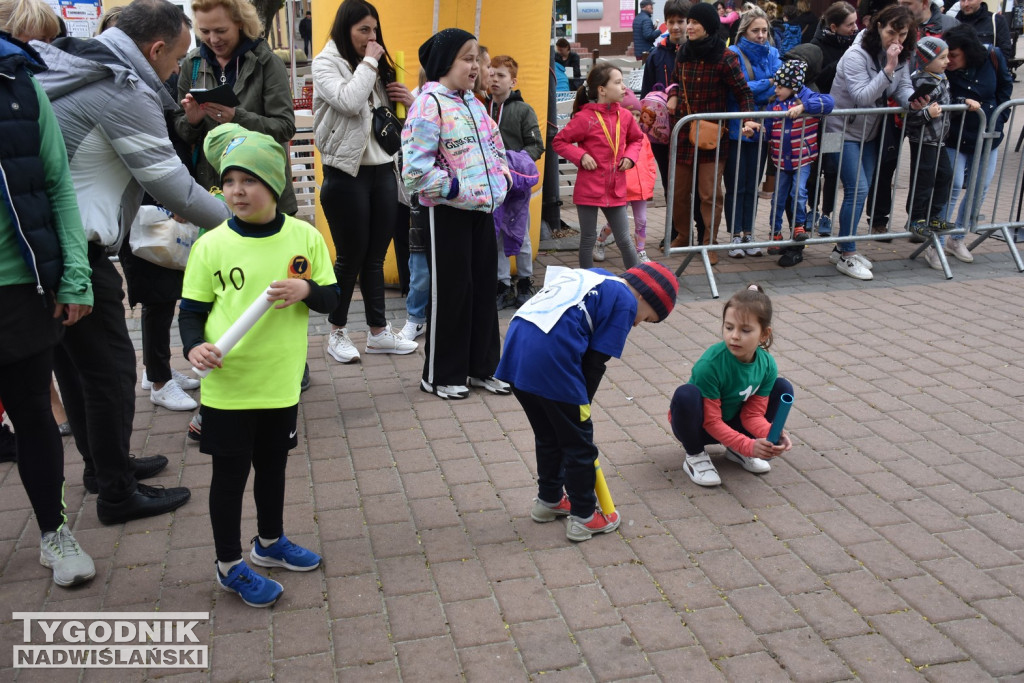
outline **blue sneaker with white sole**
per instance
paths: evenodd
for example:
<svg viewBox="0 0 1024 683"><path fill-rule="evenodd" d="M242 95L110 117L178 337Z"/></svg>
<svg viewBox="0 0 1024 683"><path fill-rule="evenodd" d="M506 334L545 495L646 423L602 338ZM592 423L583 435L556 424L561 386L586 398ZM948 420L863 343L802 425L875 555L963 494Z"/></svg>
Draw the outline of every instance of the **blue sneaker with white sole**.
<svg viewBox="0 0 1024 683"><path fill-rule="evenodd" d="M318 554L294 544L283 535L273 545L264 548L259 541L259 537L254 537L252 541L253 545L250 556L254 564L265 567L281 567L293 571L310 571L317 568L321 562L321 558Z"/></svg>
<svg viewBox="0 0 1024 683"><path fill-rule="evenodd" d="M218 586L227 591L237 593L247 605L259 608L268 607L274 604L283 592L283 586L279 583L256 573L243 561L230 569L226 577L216 568Z"/></svg>

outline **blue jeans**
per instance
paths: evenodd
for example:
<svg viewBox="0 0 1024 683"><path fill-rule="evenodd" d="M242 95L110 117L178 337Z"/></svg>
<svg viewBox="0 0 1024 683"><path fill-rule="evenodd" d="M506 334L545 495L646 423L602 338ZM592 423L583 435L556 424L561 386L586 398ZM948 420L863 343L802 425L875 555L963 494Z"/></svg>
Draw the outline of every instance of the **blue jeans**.
<svg viewBox="0 0 1024 683"><path fill-rule="evenodd" d="M426 308L430 294L430 283L426 252L411 252L409 258L410 281L406 304L408 321L418 324L426 323Z"/></svg>
<svg viewBox="0 0 1024 683"><path fill-rule="evenodd" d="M871 184L871 179L877 166L878 148L878 139L862 143L844 141L839 173L844 190L843 200L840 209L839 221L840 227L839 236L844 237L854 235L865 205ZM857 248L855 242L839 243L840 250L845 253L854 253Z"/></svg>
<svg viewBox="0 0 1024 683"><path fill-rule="evenodd" d="M734 236L743 232L753 233L755 210L758 197L758 184L765 167L767 159L767 146L760 142L736 142L731 144L729 156L726 161L724 176L725 186L725 200L724 209L727 225Z"/></svg>
<svg viewBox="0 0 1024 683"><path fill-rule="evenodd" d="M949 221L952 216L963 189L970 181L969 175L971 166L973 162L973 154L964 153L952 148L947 148L953 168L950 198L947 204L943 220ZM993 149L989 157L987 167L979 168L979 172L983 174L983 181L977 185L974 200L976 206L983 202L995 172L998 161L998 149ZM964 200L960 205L957 211L955 224L958 229L965 226L969 217L965 215L967 203L965 194ZM963 236L955 236L951 239L963 239Z"/></svg>
<svg viewBox="0 0 1024 683"><path fill-rule="evenodd" d="M776 187L773 196L772 225L774 234L780 234L783 215L788 201L795 196L793 205L794 209L794 225L806 226L807 194L806 185L813 165L808 164L791 171L777 169Z"/></svg>

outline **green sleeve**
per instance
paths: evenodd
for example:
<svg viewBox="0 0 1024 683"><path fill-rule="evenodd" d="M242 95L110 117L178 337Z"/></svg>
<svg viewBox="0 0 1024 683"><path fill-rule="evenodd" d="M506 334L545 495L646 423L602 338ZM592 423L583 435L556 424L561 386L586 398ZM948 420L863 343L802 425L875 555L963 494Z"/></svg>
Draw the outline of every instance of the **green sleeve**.
<svg viewBox="0 0 1024 683"><path fill-rule="evenodd" d="M256 68L261 70L262 81L259 96L261 97L264 114L257 114L244 108L245 97L241 97L243 105L235 108L234 122L250 130L267 134L276 140L279 144L286 145L295 133L294 104L287 70L280 58L269 51L269 59L258 61ZM251 58L256 59L255 50Z"/></svg>
<svg viewBox="0 0 1024 683"><path fill-rule="evenodd" d="M33 77L32 81L39 102L40 158L43 164L47 192L52 208L53 218L62 252L63 270L56 297L58 303L93 305L93 296L91 282L92 272L88 262L87 246L84 229L70 172L67 151L57 120L48 99L39 83Z"/></svg>
<svg viewBox="0 0 1024 683"><path fill-rule="evenodd" d="M174 113L173 122L175 130L182 139L191 144L200 144L206 132L205 127L202 122L197 126L193 126L188 120L183 108ZM193 63L198 57L193 56L191 51L184 61L179 74L177 99L179 103L192 88L193 83L192 76Z"/></svg>

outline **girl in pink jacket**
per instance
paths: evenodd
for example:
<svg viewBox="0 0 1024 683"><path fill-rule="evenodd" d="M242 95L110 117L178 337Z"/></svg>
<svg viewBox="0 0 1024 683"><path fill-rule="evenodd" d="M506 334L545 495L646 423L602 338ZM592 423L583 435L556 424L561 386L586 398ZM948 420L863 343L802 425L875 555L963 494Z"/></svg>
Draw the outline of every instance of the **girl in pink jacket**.
<svg viewBox="0 0 1024 683"><path fill-rule="evenodd" d="M625 269L631 268L639 262L630 234L626 215L627 193L626 172L636 164L644 135L628 110L620 106L626 91L620 70L608 64L598 64L589 73L585 84L578 90L572 119L554 138L553 145L555 152L579 168L573 199L577 209L580 227L579 263L582 268L593 268L593 250L597 236L597 211L601 208L620 247Z"/></svg>
<svg viewBox="0 0 1024 683"><path fill-rule="evenodd" d="M646 134L642 139L642 145L639 157L635 166L626 172L627 186L627 201L632 211L634 222L634 237L636 252L639 260L644 263L650 260L645 251L647 216L647 203L652 199L657 172L657 167L649 138ZM605 247L612 232L610 225L605 225L598 237L593 253L593 261L605 261ZM639 125L642 105L633 92L627 90L622 104L632 115Z"/></svg>

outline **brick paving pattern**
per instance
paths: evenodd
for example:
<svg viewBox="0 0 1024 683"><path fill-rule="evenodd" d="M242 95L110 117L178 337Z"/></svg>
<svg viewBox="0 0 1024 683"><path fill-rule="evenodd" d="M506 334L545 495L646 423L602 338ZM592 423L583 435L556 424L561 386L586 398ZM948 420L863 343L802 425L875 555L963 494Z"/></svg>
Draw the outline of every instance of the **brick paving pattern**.
<svg viewBox="0 0 1024 683"><path fill-rule="evenodd" d="M446 402L419 391L422 352L407 356L365 355L360 364L338 365L324 351L325 317L312 318L309 353L313 384L300 405L300 447L291 453L284 522L290 538L324 553L324 566L307 574L268 570L286 589L274 609L256 610L214 587L212 538L206 511L211 466L185 434L190 414L155 408L139 389L132 447L137 455L166 454L172 465L151 483L193 487L193 501L173 514L105 528L81 485L82 465L71 439L65 439L68 512L73 531L97 562L97 578L78 590L57 589L38 562L38 533L14 465L0 468L0 681L128 680L429 681L798 680L1019 680L1024 674L1024 318L1024 283L1001 243L989 239L970 266L953 261L954 280L908 259L910 244L861 245L876 264L872 283L843 278L827 261L828 247L811 247L803 265L783 271L770 259L723 260L716 270L723 298L752 278L764 282L775 304L775 358L797 392L788 427L796 446L763 477L717 458L724 485L706 490L690 482L665 417L670 395L705 348L718 340L722 300L711 300L700 267L684 272L679 305L666 322L634 329L622 360L611 362L595 402L594 418L602 465L623 520L620 530L578 545L565 540L564 523L536 524L529 519L535 472L530 426L514 398L473 392L466 401ZM210 647L211 670L14 670L9 644L21 641L21 624L10 619L13 611L210 611L199 638ZM549 264L576 265L574 252L540 253L538 278ZM256 532L251 497L243 510L243 538ZM403 300L390 292L389 317L404 321ZM607 267L622 268L616 249L611 248ZM128 322L137 338L137 310ZM359 346L366 330L353 326Z"/></svg>

